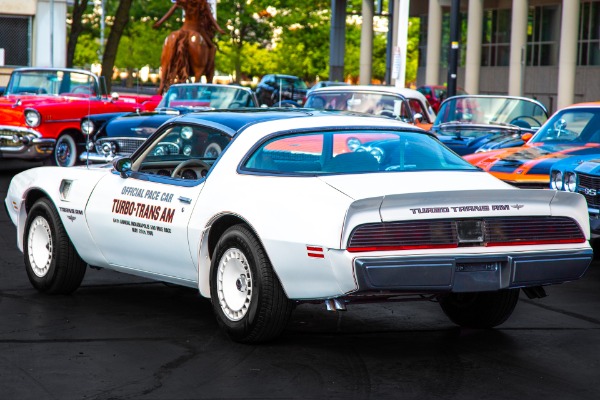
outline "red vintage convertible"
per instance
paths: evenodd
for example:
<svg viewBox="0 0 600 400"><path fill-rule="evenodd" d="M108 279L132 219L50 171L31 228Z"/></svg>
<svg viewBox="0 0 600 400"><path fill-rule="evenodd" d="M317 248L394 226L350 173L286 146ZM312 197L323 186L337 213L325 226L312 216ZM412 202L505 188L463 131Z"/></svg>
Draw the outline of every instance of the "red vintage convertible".
<svg viewBox="0 0 600 400"><path fill-rule="evenodd" d="M85 141L80 129L80 121L83 115L153 109L156 103L150 95L131 95L119 96L115 94L108 96L102 81L94 74L86 70L55 68L20 68L13 71L4 94L0 99L0 158L14 158L32 160L46 160L49 164L63 166L73 166L77 162L78 154L84 147Z"/></svg>

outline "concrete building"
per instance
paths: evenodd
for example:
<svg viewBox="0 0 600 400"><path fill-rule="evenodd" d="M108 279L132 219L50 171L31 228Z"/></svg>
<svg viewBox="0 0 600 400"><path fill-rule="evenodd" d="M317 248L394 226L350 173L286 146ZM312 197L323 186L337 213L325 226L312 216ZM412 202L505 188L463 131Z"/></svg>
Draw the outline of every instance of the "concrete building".
<svg viewBox="0 0 600 400"><path fill-rule="evenodd" d="M576 102L600 100L600 0L461 0L461 15L465 34L460 41L461 54L456 82L470 94L498 94L521 95L538 99L552 111ZM447 58L449 43L449 21L451 0L436 0L420 1L412 0L410 4L410 16L420 18L420 54L417 85L430 84L444 84L447 80Z"/></svg>
<svg viewBox="0 0 600 400"><path fill-rule="evenodd" d="M65 22L67 15L67 0L0 0L0 50L0 73L0 86L4 86L7 82L11 70L16 66L65 67L66 61L67 27Z"/></svg>

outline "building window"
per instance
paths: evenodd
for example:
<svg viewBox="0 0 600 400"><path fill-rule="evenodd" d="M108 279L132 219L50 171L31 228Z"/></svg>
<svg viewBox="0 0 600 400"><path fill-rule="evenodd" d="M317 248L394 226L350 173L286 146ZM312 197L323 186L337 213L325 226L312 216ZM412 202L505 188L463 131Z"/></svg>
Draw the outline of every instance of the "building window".
<svg viewBox="0 0 600 400"><path fill-rule="evenodd" d="M511 10L489 10L484 13L482 47L482 55L481 66L508 66L510 58L511 13Z"/></svg>
<svg viewBox="0 0 600 400"><path fill-rule="evenodd" d="M0 48L4 48L5 59L4 61L6 66L31 66L31 17L0 15Z"/></svg>
<svg viewBox="0 0 600 400"><path fill-rule="evenodd" d="M600 65L600 1L581 3L579 30L578 52L577 65Z"/></svg>
<svg viewBox="0 0 600 400"><path fill-rule="evenodd" d="M440 61L441 67L446 68L448 67L448 59L450 48L450 13L443 13L442 25L442 29ZM426 15L420 17L419 44L419 67L424 67L427 63L427 56L426 58L428 43L428 18ZM465 66L466 58L467 25L468 21L466 13L460 13L459 18L460 22L459 29L459 39L460 43L459 52L458 66L463 67Z"/></svg>
<svg viewBox="0 0 600 400"><path fill-rule="evenodd" d="M541 6L539 7L530 7L528 16L527 39L527 66L548 66L557 65L558 59L558 44L561 24L559 6Z"/></svg>

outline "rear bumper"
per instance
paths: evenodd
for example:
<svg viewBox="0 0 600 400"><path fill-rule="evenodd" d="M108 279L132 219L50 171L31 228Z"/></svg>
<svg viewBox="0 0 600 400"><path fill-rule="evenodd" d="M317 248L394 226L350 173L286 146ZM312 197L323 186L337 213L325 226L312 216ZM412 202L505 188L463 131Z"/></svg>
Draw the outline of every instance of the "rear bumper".
<svg viewBox="0 0 600 400"><path fill-rule="evenodd" d="M359 258L354 261L358 292L377 291L424 292L468 292L493 291L510 288L516 288L555 284L578 279L585 273L593 258L593 253L591 249L583 250L497 255L412 257L406 258L395 257L385 258Z"/></svg>

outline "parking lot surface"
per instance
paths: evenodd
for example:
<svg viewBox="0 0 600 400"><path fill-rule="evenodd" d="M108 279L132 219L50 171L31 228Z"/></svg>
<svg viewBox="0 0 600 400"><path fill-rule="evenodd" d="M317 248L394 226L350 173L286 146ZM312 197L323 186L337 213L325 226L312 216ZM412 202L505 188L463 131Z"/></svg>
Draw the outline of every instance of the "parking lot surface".
<svg viewBox="0 0 600 400"><path fill-rule="evenodd" d="M426 302L350 305L347 312L327 312L322 304L298 305L288 327L280 339L265 345L243 345L232 342L219 330L209 302L190 289L166 285L110 271L88 269L82 287L71 296L51 296L39 294L29 285L21 255L16 246L16 233L2 206L0 216L0 399L394 399L599 399L600 392L600 260L595 261L582 280L547 288L548 298L529 300L523 293L512 318L495 330L472 330L458 328L448 320L436 303ZM10 177L31 164L0 160L0 200L4 200Z"/></svg>

